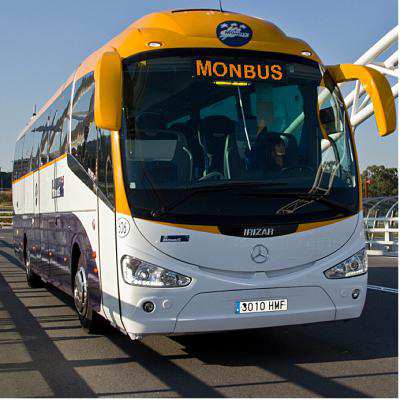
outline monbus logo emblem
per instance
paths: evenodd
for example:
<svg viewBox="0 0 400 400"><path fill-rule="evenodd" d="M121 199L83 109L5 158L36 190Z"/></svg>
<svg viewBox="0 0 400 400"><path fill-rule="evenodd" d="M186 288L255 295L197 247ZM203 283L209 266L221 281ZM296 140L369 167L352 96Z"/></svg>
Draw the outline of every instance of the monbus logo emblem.
<svg viewBox="0 0 400 400"><path fill-rule="evenodd" d="M243 23L236 21L226 21L221 23L217 26L216 31L217 36L221 42L229 46L237 47L242 46L246 44L251 40L253 33L250 27Z"/></svg>

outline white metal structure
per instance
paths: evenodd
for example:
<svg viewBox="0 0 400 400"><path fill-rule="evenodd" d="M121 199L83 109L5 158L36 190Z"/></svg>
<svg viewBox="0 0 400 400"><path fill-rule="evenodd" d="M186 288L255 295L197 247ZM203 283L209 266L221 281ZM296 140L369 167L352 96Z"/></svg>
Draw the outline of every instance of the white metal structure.
<svg viewBox="0 0 400 400"><path fill-rule="evenodd" d="M364 220L368 250L368 254L375 255L398 255L398 197L383 197L381 198L368 198L364 200L364 211L365 215Z"/></svg>
<svg viewBox="0 0 400 400"><path fill-rule="evenodd" d="M393 97L398 98L398 78L399 74L398 63L398 47L399 25L391 30L372 46L361 56L353 63L357 65L364 65L375 69L385 75L391 81L395 81L391 86ZM345 98L345 103L350 112L351 123L355 128L367 119L373 115L374 111L368 95L357 80L354 86L354 88ZM383 60L381 55L384 55Z"/></svg>

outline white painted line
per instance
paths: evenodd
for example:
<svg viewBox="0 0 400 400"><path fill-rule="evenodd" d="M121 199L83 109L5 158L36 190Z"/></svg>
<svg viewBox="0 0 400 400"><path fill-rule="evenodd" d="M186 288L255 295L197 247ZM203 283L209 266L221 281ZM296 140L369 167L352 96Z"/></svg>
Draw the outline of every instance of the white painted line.
<svg viewBox="0 0 400 400"><path fill-rule="evenodd" d="M372 285L367 285L367 288L373 290L381 291L386 292L398 294L398 289L384 287Z"/></svg>

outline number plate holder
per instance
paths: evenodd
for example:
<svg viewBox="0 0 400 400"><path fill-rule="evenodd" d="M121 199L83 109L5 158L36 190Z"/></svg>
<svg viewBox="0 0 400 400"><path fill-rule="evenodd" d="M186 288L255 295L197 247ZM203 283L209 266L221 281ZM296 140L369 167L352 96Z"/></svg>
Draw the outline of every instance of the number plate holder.
<svg viewBox="0 0 400 400"><path fill-rule="evenodd" d="M235 301L235 314L260 313L271 312L284 311L288 310L288 299L269 299L265 300L243 301Z"/></svg>

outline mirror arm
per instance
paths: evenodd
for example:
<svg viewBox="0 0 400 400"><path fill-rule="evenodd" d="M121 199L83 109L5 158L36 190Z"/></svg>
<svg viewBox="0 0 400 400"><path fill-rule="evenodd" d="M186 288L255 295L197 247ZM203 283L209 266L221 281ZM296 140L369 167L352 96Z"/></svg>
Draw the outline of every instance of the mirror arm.
<svg viewBox="0 0 400 400"><path fill-rule="evenodd" d="M396 127L396 113L394 99L390 86L384 75L373 68L359 65L349 64L327 66L327 70L336 83L340 83L357 80L361 82L371 99L374 109L377 126L380 136L385 136L395 131Z"/></svg>

